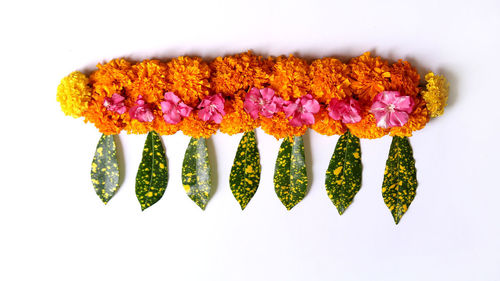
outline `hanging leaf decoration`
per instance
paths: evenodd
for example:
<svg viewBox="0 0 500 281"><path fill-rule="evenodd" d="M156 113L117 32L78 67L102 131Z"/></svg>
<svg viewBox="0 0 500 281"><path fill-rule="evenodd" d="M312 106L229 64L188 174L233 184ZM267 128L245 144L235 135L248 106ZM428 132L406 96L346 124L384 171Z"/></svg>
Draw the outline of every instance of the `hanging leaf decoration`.
<svg viewBox="0 0 500 281"><path fill-rule="evenodd" d="M161 199L166 189L168 182L168 170L165 152L161 139L157 132L151 131L147 134L147 138L144 146L142 159L136 176L136 195L143 211L151 206Z"/></svg>
<svg viewBox="0 0 500 281"><path fill-rule="evenodd" d="M384 175L384 179L382 187L382 194L386 205L391 212L396 224L398 224L401 218L407 210L416 195L417 184L415 163L411 146L409 142L408 138L395 136L392 141L388 158L386 164Z"/></svg>
<svg viewBox="0 0 500 281"><path fill-rule="evenodd" d="M96 148L96 151L92 162L91 173L91 179L96 193L105 205L114 196L119 186L119 168L116 155L117 151L116 145L114 139L114 135L107 135L103 134L100 139Z"/></svg>
<svg viewBox="0 0 500 281"><path fill-rule="evenodd" d="M336 207L340 215L342 215L347 207L351 204L355 196L361 187L362 169L360 143L359 138L353 135L349 131L341 136L337 143L328 168L326 172L325 185L328 196Z"/></svg>
<svg viewBox="0 0 500 281"><path fill-rule="evenodd" d="M259 185L261 168L260 163L260 157L257 145L254 131L245 132L239 144L230 175L230 183L231 191L243 210L247 205L256 192Z"/></svg>
<svg viewBox="0 0 500 281"><path fill-rule="evenodd" d="M278 197L284 206L289 210L291 209L304 198L307 191L308 180L307 175L304 148L303 139L301 136L292 138L294 139L285 138L281 144L275 166L274 181L275 190Z"/></svg>
<svg viewBox="0 0 500 281"><path fill-rule="evenodd" d="M209 199L211 190L210 163L209 165L208 151L205 138L191 138L185 154L182 170L182 180L184 188L187 194L200 208L204 210Z"/></svg>

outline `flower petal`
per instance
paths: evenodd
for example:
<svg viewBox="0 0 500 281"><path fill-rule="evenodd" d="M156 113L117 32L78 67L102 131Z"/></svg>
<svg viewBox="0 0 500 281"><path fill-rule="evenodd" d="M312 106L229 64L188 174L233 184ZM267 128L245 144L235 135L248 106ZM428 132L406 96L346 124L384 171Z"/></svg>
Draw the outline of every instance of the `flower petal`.
<svg viewBox="0 0 500 281"><path fill-rule="evenodd" d="M396 98L394 103L395 107L396 110L403 111L407 113L411 113L413 110L414 104L415 104L411 96L402 96L397 98Z"/></svg>
<svg viewBox="0 0 500 281"><path fill-rule="evenodd" d="M177 95L176 95L172 92L166 92L164 95L165 100L168 101L173 102L171 103L177 104L182 101L181 100Z"/></svg>
<svg viewBox="0 0 500 281"><path fill-rule="evenodd" d="M388 123L388 127L400 127L407 123L409 118L408 113L401 111L396 111L389 114Z"/></svg>
<svg viewBox="0 0 500 281"><path fill-rule="evenodd" d="M188 117L191 113L193 109L193 108L189 106L182 102L180 102L177 107L178 111L182 117Z"/></svg>
<svg viewBox="0 0 500 281"><path fill-rule="evenodd" d="M269 101L273 100L272 99L275 95L275 91L272 89L267 87L260 90L260 93L264 99L264 100Z"/></svg>
<svg viewBox="0 0 500 281"><path fill-rule="evenodd" d="M314 114L309 112L305 112L300 114L300 118L302 122L303 125L310 125L314 124L315 121Z"/></svg>
<svg viewBox="0 0 500 281"><path fill-rule="evenodd" d="M212 113L209 108L209 106L198 111L198 116L202 121L206 121L205 122L210 120Z"/></svg>
<svg viewBox="0 0 500 281"><path fill-rule="evenodd" d="M287 117L289 117L293 115L298 108L298 104L296 103L286 103L288 104L283 106L283 110L285 113Z"/></svg>

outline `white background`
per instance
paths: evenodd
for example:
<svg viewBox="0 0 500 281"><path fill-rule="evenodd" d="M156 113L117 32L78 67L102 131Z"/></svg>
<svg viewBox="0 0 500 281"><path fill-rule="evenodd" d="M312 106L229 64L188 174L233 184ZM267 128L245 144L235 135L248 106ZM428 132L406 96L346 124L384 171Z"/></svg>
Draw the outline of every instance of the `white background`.
<svg viewBox="0 0 500 281"><path fill-rule="evenodd" d="M84 1L7 1L0 3L0 83L1 98L0 280L500 280L499 125L500 1L494 1L257 1L179 1L165 3ZM195 54L208 58L248 50L267 55L294 54L307 57L338 56L345 59L369 50L391 61L403 58L413 62L421 74L431 70L445 75L451 82L450 104L445 113L411 138L417 165L419 185L416 198L397 227L380 196L384 167L391 139L362 140L363 184L353 203L340 217L324 191L324 174L338 137L324 137L310 131L305 138L311 185L306 198L288 213L274 193L272 177L279 142L259 130L257 134L263 170L260 187L245 211L241 211L228 186L229 173L239 138L218 134L213 137L209 146L214 173L215 191L205 211L201 211L184 193L180 177L183 154L189 139L180 133L163 138L170 166L170 181L163 199L142 213L134 194L135 173L140 161L145 135L121 135L124 181L120 190L106 207L95 194L89 178L90 164L100 135L93 126L63 115L56 100L56 88L61 78L75 70L92 71L97 63L117 57L137 59Z"/></svg>

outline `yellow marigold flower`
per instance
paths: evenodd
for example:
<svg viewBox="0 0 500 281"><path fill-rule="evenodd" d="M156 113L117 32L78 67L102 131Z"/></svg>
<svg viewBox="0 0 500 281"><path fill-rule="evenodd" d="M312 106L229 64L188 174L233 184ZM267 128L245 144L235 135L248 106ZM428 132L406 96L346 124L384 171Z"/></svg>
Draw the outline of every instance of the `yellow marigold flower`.
<svg viewBox="0 0 500 281"><path fill-rule="evenodd" d="M199 137L208 138L215 133L219 129L219 125L212 122L206 122L198 119L196 110L191 115L183 119L180 123L180 128L185 135L196 138L201 138Z"/></svg>
<svg viewBox="0 0 500 281"><path fill-rule="evenodd" d="M364 107L361 112L362 116L362 120L357 123L345 124L352 134L360 138L373 139L382 137L388 133L389 129L380 128L376 124L376 120L374 116L369 112L370 107Z"/></svg>
<svg viewBox="0 0 500 281"><path fill-rule="evenodd" d="M349 78L348 80L350 70L347 65L334 58L323 58L312 61L309 70L309 77L311 81L311 86L310 86L312 95L320 102L325 103L329 103L332 98L335 98L340 100L345 98L351 96L350 83Z"/></svg>
<svg viewBox="0 0 500 281"><path fill-rule="evenodd" d="M243 105L243 99L246 93L246 92L242 90L236 95L235 95L233 100L226 100L225 106L226 116L225 114L222 121L220 124L220 131L229 135L237 134L239 133L251 131L259 126L259 120L255 120L244 110Z"/></svg>
<svg viewBox="0 0 500 281"><path fill-rule="evenodd" d="M416 97L415 100L415 104L413 112L409 116L408 122L401 127L392 127L390 130L390 135L392 136L411 137L413 132L421 129L425 127L429 120L429 115L426 106L425 102L420 98Z"/></svg>
<svg viewBox="0 0 500 281"><path fill-rule="evenodd" d="M273 73L270 79L271 88L275 90L275 92L285 100L302 97L310 92L310 79L308 75L309 65L304 59L298 58L291 55L289 57L281 56L277 58L273 68Z"/></svg>
<svg viewBox="0 0 500 281"><path fill-rule="evenodd" d="M418 95L419 91L420 76L415 68L407 61L400 60L390 66L390 83L387 90L396 91L400 91L401 95L414 97Z"/></svg>
<svg viewBox="0 0 500 281"><path fill-rule="evenodd" d="M109 111L104 107L103 102L106 97L111 97L115 92L126 97L126 90L132 83L131 63L123 59L116 59L104 64L97 65L98 69L89 76L90 82L93 86L92 100L89 104L88 110L84 113L85 122L92 122L101 133L108 134L118 134L130 120L129 114L119 114L115 112ZM132 106L135 101L126 98L124 102L127 107Z"/></svg>
<svg viewBox="0 0 500 281"><path fill-rule="evenodd" d="M351 59L348 64L350 71L351 88L362 104L366 105L370 105L374 97L379 93L387 89L390 84L390 80L391 76L389 64L384 60L379 57L371 57L369 51L360 56Z"/></svg>
<svg viewBox="0 0 500 281"><path fill-rule="evenodd" d="M210 71L209 66L198 57L190 57L183 56L176 58L167 63L167 72L166 76L167 80L167 90L173 92L186 104L192 107L196 107L203 98L209 95L210 85L209 81L210 75Z"/></svg>
<svg viewBox="0 0 500 281"><path fill-rule="evenodd" d="M315 115L315 123L310 128L314 130L320 134L329 136L334 135L341 135L345 133L346 129L340 120L335 120L329 117L328 113L326 109L322 108L319 113Z"/></svg>
<svg viewBox="0 0 500 281"><path fill-rule="evenodd" d="M256 56L250 51L232 56L218 57L210 63L211 75L210 82L213 92L217 93L221 93L225 96L234 95L237 91L242 90L248 91L251 87L263 88L269 84L269 80L272 70L273 63L272 58L264 59L260 56Z"/></svg>
<svg viewBox="0 0 500 281"><path fill-rule="evenodd" d="M426 90L422 91L421 95L422 95L427 105L427 108L431 117L438 117L444 113L444 108L446 107L449 94L449 84L445 77L441 75L436 75L431 72L425 75L425 80L427 81Z"/></svg>
<svg viewBox="0 0 500 281"><path fill-rule="evenodd" d="M76 71L63 78L57 89L57 101L60 103L62 111L67 115L72 117L77 118L81 117L88 108L88 103L91 98L91 90L89 86L89 80L87 76L80 72Z"/></svg>
<svg viewBox="0 0 500 281"><path fill-rule="evenodd" d="M306 125L298 127L291 126L289 123L290 118L287 118L284 112L278 112L271 118L261 117L261 129L268 134L273 136L277 139L288 137L297 136L301 136L305 133L307 129Z"/></svg>

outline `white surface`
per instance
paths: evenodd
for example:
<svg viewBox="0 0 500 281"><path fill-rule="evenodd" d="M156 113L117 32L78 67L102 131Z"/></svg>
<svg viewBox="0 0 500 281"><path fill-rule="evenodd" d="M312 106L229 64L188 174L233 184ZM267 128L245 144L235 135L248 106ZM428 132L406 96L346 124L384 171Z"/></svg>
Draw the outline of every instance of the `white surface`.
<svg viewBox="0 0 500 281"><path fill-rule="evenodd" d="M7 1L0 3L1 59L1 119L0 274L0 280L333 280L500 280L500 225L498 169L500 128L498 124L500 43L500 1L308 1L200 1L167 3L104 3L97 1L60 2L34 1ZM323 190L324 174L337 138L310 133L305 137L311 182L309 194L289 213L275 196L272 184L273 167L279 143L259 130L258 137L263 169L261 186L245 211L240 210L229 189L228 176L239 138L218 134L212 138L210 150L217 187L204 213L187 198L181 185L181 163L188 138L180 134L163 138L167 151L171 177L164 198L142 214L134 194L134 182L145 136L121 135L125 164L125 179L120 190L106 207L94 193L89 177L89 168L99 134L92 125L64 116L55 100L56 88L61 78L74 70L91 70L97 62L123 56L136 59L194 54L210 57L243 51L250 48L259 53L275 55L291 53L312 57L331 55L351 57L368 50L391 60L405 58L415 64L421 73L430 70L445 74L451 82L450 104L444 115L411 138L417 165L419 184L417 196L399 225L395 226L382 198L380 188L391 138L362 142L363 164L363 186L346 213L340 217Z"/></svg>

